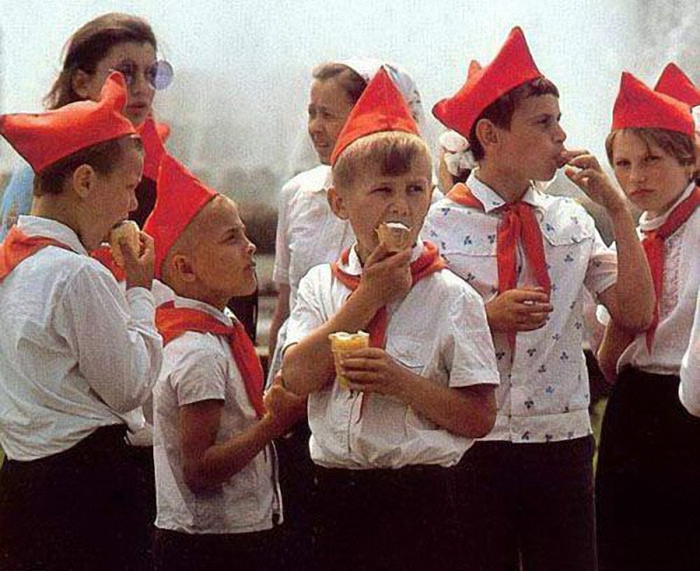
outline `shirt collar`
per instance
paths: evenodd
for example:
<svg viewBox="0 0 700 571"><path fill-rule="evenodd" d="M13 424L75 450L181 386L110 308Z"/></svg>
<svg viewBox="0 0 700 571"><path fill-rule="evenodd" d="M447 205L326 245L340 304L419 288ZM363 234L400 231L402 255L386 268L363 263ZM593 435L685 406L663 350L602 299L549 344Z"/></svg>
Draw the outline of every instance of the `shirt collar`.
<svg viewBox="0 0 700 571"><path fill-rule="evenodd" d="M339 268L345 273L350 275L359 276L362 274L362 267L359 256L356 251L356 243L350 250L348 258L348 263L344 264L341 259L338 263ZM421 240L412 248L411 263L418 259L425 249Z"/></svg>
<svg viewBox="0 0 700 571"><path fill-rule="evenodd" d="M233 323L232 319L226 313L221 311L207 303L197 300L177 295L173 291L173 296L172 301L175 308L181 308L192 309L206 313L214 317L222 323L230 327Z"/></svg>
<svg viewBox="0 0 700 571"><path fill-rule="evenodd" d="M505 205L506 203L498 193L486 184L477 178L478 168L476 168L470 174L466 184L469 188L474 196L483 204L485 213L489 213L496 209ZM545 195L539 191L531 184L521 199L521 201L543 210L546 208L545 199Z"/></svg>
<svg viewBox="0 0 700 571"><path fill-rule="evenodd" d="M53 239L67 246L76 253L83 255L89 255L84 246L73 229L62 223L51 219L28 215L21 215L18 219L17 226L28 236L39 236Z"/></svg>
<svg viewBox="0 0 700 571"><path fill-rule="evenodd" d="M321 182L321 184L315 184L311 191L314 194L325 192L332 187L332 168L328 165L319 165L316 169L319 169L319 179Z"/></svg>
<svg viewBox="0 0 700 571"><path fill-rule="evenodd" d="M666 221L673 210L683 201L690 196L696 186L695 181L692 181L684 191L664 214L653 218L650 217L648 212L643 212L639 220L639 226L640 230L646 232L654 230L660 227Z"/></svg>

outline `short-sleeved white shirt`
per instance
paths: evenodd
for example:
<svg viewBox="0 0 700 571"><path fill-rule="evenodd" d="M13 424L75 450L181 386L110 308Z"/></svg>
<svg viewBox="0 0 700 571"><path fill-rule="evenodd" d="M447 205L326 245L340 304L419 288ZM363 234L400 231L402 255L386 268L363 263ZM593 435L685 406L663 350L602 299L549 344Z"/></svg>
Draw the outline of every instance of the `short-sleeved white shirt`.
<svg viewBox="0 0 700 571"><path fill-rule="evenodd" d="M692 414L696 416L700 416L700 296L697 297L694 321L689 343L681 364L680 372L681 382L679 388L679 393L680 399L685 408Z"/></svg>
<svg viewBox="0 0 700 571"><path fill-rule="evenodd" d="M514 355L505 333L493 334L501 383L497 392L498 414L495 428L486 439L519 442L544 442L565 440L590 434L588 374L582 348L584 330L583 291L584 286L595 296L612 286L617 280L617 255L603 243L592 219L574 199L545 195L531 187L521 199L532 206L542 231L545 255L552 285L551 302L554 308L546 325L535 331L518 333ZM497 209L505 203L498 194L480 181L473 171L467 183L473 194L484 206L484 211L465 207L446 198L431 207L423 232L424 237L438 244L451 269L475 288L488 303L498 292L497 249L497 229L502 215ZM518 246L518 288L538 285Z"/></svg>
<svg viewBox="0 0 700 571"><path fill-rule="evenodd" d="M276 478L274 449L271 444L240 471L213 490L199 494L193 493L185 483L180 452L179 427L179 409L183 406L207 400L220 400L224 402L216 443L222 443L258 423L256 413L249 401L241 375L236 365L227 339L221 336L191 332L187 332L168 343L164 349L163 367L154 391L155 444L154 448L157 496L156 527L191 534L223 533L230 534L260 531L273 528L273 514L282 514ZM173 300L174 306L200 310L212 315L227 326L232 324L231 319L222 312L203 302L175 296Z"/></svg>
<svg viewBox="0 0 700 571"><path fill-rule="evenodd" d="M650 373L666 375L678 375L691 332L700 282L700 209L696 209L687 221L673 234L664 241L664 267L662 297L659 306L659 322L655 331L651 354L647 350L646 333L639 334L622 354L618 362L618 370L628 365ZM666 220L675 206L687 198L695 190L695 184L691 184L682 194L668 212L656 218L651 218L644 212L639 222L640 238L644 238L641 231L649 231L660 227Z"/></svg>
<svg viewBox="0 0 700 571"><path fill-rule="evenodd" d="M392 468L421 464L451 466L457 463L473 441L453 434L439 427L404 403L392 397L375 394L364 397L341 387L335 382L309 396L308 415L312 434L310 442L311 457L318 465L351 469ZM420 280L402 300L387 306L390 319L387 331L386 352L400 364L413 372L442 385L457 388L480 384L498 384L498 379L492 342L482 301L475 291L447 269ZM333 276L330 264L315 266L301 282L297 304L289 320L287 346L297 343L337 313L351 291ZM340 266L348 274L361 275L362 267L353 247L347 265ZM414 248L414 260L422 250L422 245ZM360 408L363 397L365 401L361 417Z"/></svg>
<svg viewBox="0 0 700 571"><path fill-rule="evenodd" d="M320 165L294 177L283 187L280 200L276 242L276 254L273 272L273 280L278 284L288 284L291 290L290 297L290 309L295 305L297 288L302 277L315 265L334 261L339 258L344 248L351 246L355 239L352 229L348 221L339 219L331 210L327 200L327 191L331 184L331 166Z"/></svg>
<svg viewBox="0 0 700 571"><path fill-rule="evenodd" d="M123 414L141 405L149 396L161 365L163 341L154 326L155 305L151 291L136 286L123 293L110 271L90 257L74 231L57 221L33 216L20 216L17 226L27 235L48 237L65 245L70 249L48 246L21 262L0 284L0 444L9 458L22 461L34 460L67 450L102 426L122 423Z"/></svg>

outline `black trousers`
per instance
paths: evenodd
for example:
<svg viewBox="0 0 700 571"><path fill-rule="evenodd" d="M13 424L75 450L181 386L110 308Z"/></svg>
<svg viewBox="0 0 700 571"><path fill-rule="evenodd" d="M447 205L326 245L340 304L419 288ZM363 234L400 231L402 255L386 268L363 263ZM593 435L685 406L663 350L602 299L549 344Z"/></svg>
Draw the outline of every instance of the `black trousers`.
<svg viewBox="0 0 700 571"><path fill-rule="evenodd" d="M137 467L129 455L124 438L126 428L122 425L100 428L69 450L36 461L20 462L6 459L0 471L0 569L16 571L92 571L99 570L130 571L148 568L148 544L150 537L143 525L144 518L140 512L145 503L144 492Z"/></svg>
<svg viewBox="0 0 700 571"><path fill-rule="evenodd" d="M467 452L457 468L457 487L460 518L460 569L471 571L588 571L596 569L594 505L592 462L594 443L592 436L563 442L517 444L506 442L479 441Z"/></svg>
<svg viewBox="0 0 700 571"><path fill-rule="evenodd" d="M279 567L278 553L279 539L279 529L275 528L267 531L237 534L188 534L167 530L157 529L154 549L155 559L155 571L276 571Z"/></svg>
<svg viewBox="0 0 700 571"><path fill-rule="evenodd" d="M316 571L315 546L318 506L315 467L310 457L309 445L310 431L306 417L286 435L274 441L279 461L279 481L282 494L284 511L284 524L281 528L281 569L285 571Z"/></svg>
<svg viewBox="0 0 700 571"><path fill-rule="evenodd" d="M453 469L430 466L416 466L392 470L353 470L317 468L319 491L320 524L318 534L319 568L323 571L399 571L428 569L432 571L454 569L456 515L453 488Z"/></svg>
<svg viewBox="0 0 700 571"><path fill-rule="evenodd" d="M600 562L601 570L642 571L646 570L693 571L700 569L700 420L686 412L678 398L679 377L655 375L628 368L618 378L608 403L603 422L596 480Z"/></svg>

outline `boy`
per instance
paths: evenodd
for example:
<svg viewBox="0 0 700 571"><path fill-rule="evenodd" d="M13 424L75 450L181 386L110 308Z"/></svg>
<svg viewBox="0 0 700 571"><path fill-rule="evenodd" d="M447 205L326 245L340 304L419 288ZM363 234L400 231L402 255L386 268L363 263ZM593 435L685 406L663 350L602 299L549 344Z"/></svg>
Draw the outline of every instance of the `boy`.
<svg viewBox="0 0 700 571"><path fill-rule="evenodd" d="M155 451L157 506L155 557L157 569L177 570L182 569L249 569L258 571L276 568L277 524L281 522L281 505L276 479L272 439L281 435L303 414L303 401L275 384L263 400L263 372L253 346L240 322L223 311L232 296L252 293L256 285L254 256L255 247L247 238L235 203L207 188L167 153L161 162L156 205L144 228L156 239L156 274L173 291L172 299L158 308L156 321L166 343L163 368L154 391Z"/></svg>
<svg viewBox="0 0 700 571"><path fill-rule="evenodd" d="M525 570L590 570L596 568L592 475L593 442L588 411L588 379L582 349L584 285L631 330L642 330L650 323L654 299L648 270L624 195L608 183L594 157L584 152L565 151L556 87L537 70L521 30L515 27L493 63L483 68L473 61L466 84L454 97L439 102L432 111L442 123L466 137L478 165L465 184L459 184L430 211L425 235L441 244L451 267L482 295L494 341L501 381L497 397L498 414L494 430L463 460L458 478L464 550L464 568L495 570L517 568L520 560ZM606 208L615 228L618 256L605 247L590 216L574 200L544 195L532 188L531 180L550 180L565 162L571 165L566 174L594 201Z"/></svg>
<svg viewBox="0 0 700 571"><path fill-rule="evenodd" d="M149 538L128 506L144 504L137 468L129 456L121 414L136 408L148 398L161 364L162 341L154 325L155 304L150 290L153 273L153 243L149 236L140 233L141 251L136 255L127 247L121 247L125 262L126 294L121 290L109 271L87 254L107 238L107 233L136 207L134 191L141 177L143 161L140 143L130 122L121 114L126 101L126 87L121 74L111 74L104 86L100 102L79 102L45 114L11 115L0 117L0 132L31 165L36 175L33 215L21 217L0 248L0 442L7 457L0 473L0 562L3 569L140 569Z"/></svg>
<svg viewBox="0 0 700 571"><path fill-rule="evenodd" d="M498 382L491 340L480 299L472 289L446 269L433 244L415 243L431 201L431 160L408 109L384 69L379 71L355 106L337 142L332 156L334 187L329 190L333 213L351 224L358 241L352 250L346 250L336 264L314 267L301 282L298 303L291 316L283 369L284 384L297 393L308 396L308 417L312 433L310 445L312 459L318 466L320 518L319 547L322 569L448 569L454 564L452 535L454 525L450 466L455 466L476 436L483 436L491 429L494 411L494 385ZM371 346L343 358L338 371L350 382L346 389L337 380L328 335L337 331L354 332L368 328ZM374 232L383 223L401 223L411 228L409 246L393 254Z"/></svg>

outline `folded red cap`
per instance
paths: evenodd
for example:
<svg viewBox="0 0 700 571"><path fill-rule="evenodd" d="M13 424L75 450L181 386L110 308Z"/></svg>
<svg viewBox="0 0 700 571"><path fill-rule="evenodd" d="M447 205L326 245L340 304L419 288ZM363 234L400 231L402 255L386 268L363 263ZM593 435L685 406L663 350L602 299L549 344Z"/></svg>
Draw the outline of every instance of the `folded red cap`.
<svg viewBox="0 0 700 571"><path fill-rule="evenodd" d="M163 261L174 244L194 218L218 193L209 188L203 183L183 165L168 154L163 154L157 181L157 195L154 209L146 221L143 230L148 234L153 237L155 246L155 276L160 279Z"/></svg>
<svg viewBox="0 0 700 571"><path fill-rule="evenodd" d="M620 90L614 105L613 114L612 130L631 128L657 128L684 133L693 136L694 132L694 123L692 114L688 105L672 97L652 90L641 81L628 72L623 72L620 85Z"/></svg>
<svg viewBox="0 0 700 571"><path fill-rule="evenodd" d="M700 105L700 91L683 71L675 63L669 63L664 69L654 89L656 91L670 96L689 105L691 108Z"/></svg>
<svg viewBox="0 0 700 571"><path fill-rule="evenodd" d="M365 136L375 133L389 131L400 131L418 135L418 128L404 99L385 69L382 67L372 79L355 105L337 139L331 158L331 164L334 165L342 151L355 141Z"/></svg>
<svg viewBox="0 0 700 571"><path fill-rule="evenodd" d="M81 150L112 139L137 133L132 124L122 113L127 100L127 90L124 78L120 73L113 71L104 83L99 101L79 101L48 112L36 114L13 114L0 116L0 132L23 158L29 163L35 173L39 173L52 164Z"/></svg>
<svg viewBox="0 0 700 571"><path fill-rule="evenodd" d="M170 129L168 125L164 123L157 123L150 115L137 130L142 140L144 151L144 159L143 176L155 181L157 180L160 163L165 152L164 143L167 139L170 133Z"/></svg>
<svg viewBox="0 0 700 571"><path fill-rule="evenodd" d="M439 101L433 108L433 115L444 125L468 138L472 128L479 116L488 106L513 89L543 75L538 69L530 53L524 34L519 27L514 27L501 49L492 62L483 68L475 61L471 62L466 82L454 96Z"/></svg>

